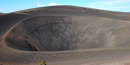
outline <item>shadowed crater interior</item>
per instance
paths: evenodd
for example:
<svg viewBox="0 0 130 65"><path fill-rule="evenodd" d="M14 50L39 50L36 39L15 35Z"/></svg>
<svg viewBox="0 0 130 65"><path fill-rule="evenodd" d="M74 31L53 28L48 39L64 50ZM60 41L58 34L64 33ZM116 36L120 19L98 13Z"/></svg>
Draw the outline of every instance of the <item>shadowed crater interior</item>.
<svg viewBox="0 0 130 65"><path fill-rule="evenodd" d="M5 41L9 47L20 50L31 51L56 51L73 50L86 49L99 48L112 47L107 44L109 44L108 40L108 36L106 30L108 29L105 29L106 25L108 25L107 21L103 23L102 22L100 18L96 17L84 17L78 16L80 17L64 16L37 16L39 17L34 17L26 20L20 23L13 28L8 34L5 40ZM115 25L114 25L115 27L117 26ZM107 26L108 28L110 27L108 26ZM111 28L111 25L110 26Z"/></svg>

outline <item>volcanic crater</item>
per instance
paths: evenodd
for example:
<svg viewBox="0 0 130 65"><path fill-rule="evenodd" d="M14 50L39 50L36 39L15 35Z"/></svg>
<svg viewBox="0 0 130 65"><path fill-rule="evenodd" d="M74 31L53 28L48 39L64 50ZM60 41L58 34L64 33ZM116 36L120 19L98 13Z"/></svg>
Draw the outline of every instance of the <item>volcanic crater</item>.
<svg viewBox="0 0 130 65"><path fill-rule="evenodd" d="M16 49L28 51L62 51L73 50L90 49L100 48L115 47L127 46L128 45L127 42L124 46L125 41L121 43L119 42L121 41L115 39L115 38L111 40L112 36L117 37L121 34L114 34L115 31L116 33L116 28L121 29L123 29L118 27L122 25L122 24L118 23L121 21L119 20L114 20L104 19L107 21L102 21L102 19L98 17L93 17L73 16L37 16L39 17L34 17L26 20L22 22L17 25L10 31L5 40L6 41L8 46L13 48ZM126 31L129 27L122 27L124 28L122 32L122 33ZM115 21L116 22L111 22L111 21ZM119 43L114 43L114 42L118 42ZM94 20L95 18L96 20L96 21ZM127 22L123 23L124 24Z"/></svg>
<svg viewBox="0 0 130 65"><path fill-rule="evenodd" d="M33 64L38 65L43 59L47 64L48 65L79 65L83 64L87 65L96 63L95 64L95 65L99 64L108 63L115 63L113 61L117 62L118 61L122 61L119 63L124 63L128 64L129 62L123 60L129 60L130 50L130 19L130 14L128 13L119 12L115 12L100 10L88 8L73 6L69 6L65 5L67 6L54 6L37 8L20 11L11 13L5 14L0 15L0 63L7 65L7 61L14 65L31 65ZM105 62L98 63L100 62L98 61L105 61ZM124 57L128 55L128 58ZM121 60L120 60L117 58L121 58ZM116 59L118 60L113 60L111 59ZM112 61L107 61L108 60L112 60Z"/></svg>

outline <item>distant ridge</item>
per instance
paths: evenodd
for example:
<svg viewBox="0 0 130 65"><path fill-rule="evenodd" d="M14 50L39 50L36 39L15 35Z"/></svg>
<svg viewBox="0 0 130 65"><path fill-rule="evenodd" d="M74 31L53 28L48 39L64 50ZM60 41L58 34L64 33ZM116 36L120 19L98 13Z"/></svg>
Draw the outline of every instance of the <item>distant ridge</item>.
<svg viewBox="0 0 130 65"><path fill-rule="evenodd" d="M101 13L114 14L115 12L115 14L119 13L117 14L121 13L119 14L124 13L126 12L120 12L110 11L97 9L89 8L85 7L73 6L65 5L61 5L63 6L52 6L42 7L29 9L24 10L20 11L16 11L19 12L25 12L23 13L27 12L25 13L29 12L32 13L36 11L41 11L39 12L40 14L42 10L44 12L43 10L49 10L50 8L50 10L54 9L55 10L60 12L62 10L68 11L69 10L71 12L76 12L74 11L79 12L77 11L82 12L79 10L87 10L84 12L89 12L93 13L91 12L95 13L93 12L97 13ZM58 10L56 10L56 9L57 9Z"/></svg>
<svg viewBox="0 0 130 65"><path fill-rule="evenodd" d="M5 14L1 12L0 12L0 14Z"/></svg>
<svg viewBox="0 0 130 65"><path fill-rule="evenodd" d="M52 15L63 16L61 15L65 16L63 15L68 16L76 16L74 15L83 16L91 16L104 17L113 18L117 19L130 20L129 18L130 14L123 12L118 12L103 10L95 9L83 7L75 6L64 5L60 6L54 6L42 7L30 9L19 11L13 13L20 14L25 14L30 15L28 14L35 15ZM125 15L125 19L124 17Z"/></svg>

